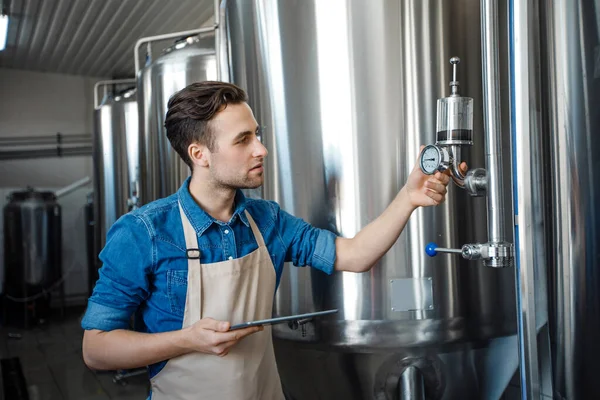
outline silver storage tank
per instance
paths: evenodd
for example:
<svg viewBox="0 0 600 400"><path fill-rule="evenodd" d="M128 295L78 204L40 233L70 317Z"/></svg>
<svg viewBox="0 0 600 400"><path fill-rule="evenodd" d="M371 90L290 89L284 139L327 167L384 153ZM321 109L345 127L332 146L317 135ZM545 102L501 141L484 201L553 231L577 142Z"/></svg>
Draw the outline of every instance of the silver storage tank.
<svg viewBox="0 0 600 400"><path fill-rule="evenodd" d="M419 0L385 1L339 0L332 1L229 0L225 16L228 29L231 80L247 90L259 124L264 126L264 139L270 153L266 160L265 198L278 201L285 210L317 226L350 238L384 211L401 188L415 164L420 145L435 142L436 99L450 95L451 56L460 56L459 77L462 95L475 98L474 147L463 155L471 167L484 167L479 0L423 1ZM368 274L336 273L332 278L309 268L286 267L276 296L275 315L282 315L338 308L337 316L308 323L297 329L284 325L274 326L278 364L286 394L290 399L343 398L396 398L398 378L412 360L417 360L426 383L428 398L485 398L472 349L486 347L490 339L516 334L514 268L494 269L448 255L427 258L424 248L432 240L442 247L459 247L465 243L487 242L486 205L484 198L473 199L453 186L444 206L416 210L397 243ZM497 380L507 383L516 367L516 346L495 361L506 376ZM505 136L506 160L510 160L508 127ZM508 106L504 101L502 112L506 121ZM512 195L507 191L506 201L510 208ZM498 7L504 20L507 7ZM504 178L511 177L508 161ZM507 217L506 233L513 230Z"/></svg>
<svg viewBox="0 0 600 400"><path fill-rule="evenodd" d="M542 158L544 175L550 182L550 190L543 197L551 200L551 213L548 219L547 232L552 225L551 241L546 248L549 261L550 320L552 346L554 398L567 399L600 399L600 389L594 369L600 358L600 214L597 207L600 202L600 187L595 179L600 167L600 7L599 1L541 0L537 3L542 21L542 36L547 46L542 53L541 74L536 70L531 76L541 76L544 101L542 109L546 117L544 121L546 148L538 157ZM532 240L539 242L543 237L537 234Z"/></svg>
<svg viewBox="0 0 600 400"><path fill-rule="evenodd" d="M94 148L93 155L94 163L95 187L94 194L95 234L94 257L96 258L105 243L107 232L117 219L139 205L139 188L140 184L139 165L140 160L138 118L138 105L135 87L114 94L106 96L94 113Z"/></svg>
<svg viewBox="0 0 600 400"><path fill-rule="evenodd" d="M3 293L6 299L4 321L9 324L15 324L26 327L47 316L50 305L49 294L41 294L60 279L62 273L61 208L54 193L29 189L25 191L14 192L9 195L9 202L4 208L4 260L5 276Z"/></svg>
<svg viewBox="0 0 600 400"><path fill-rule="evenodd" d="M215 80L217 76L215 54L214 34L208 34L200 37L196 36L182 39L167 49L155 60L149 60L147 64L138 74L138 89L140 134L142 154L141 167L143 180L141 202L145 204L159 198L165 197L177 191L182 182L189 174L189 169L171 147L166 135L164 124L169 98L176 92L194 82Z"/></svg>

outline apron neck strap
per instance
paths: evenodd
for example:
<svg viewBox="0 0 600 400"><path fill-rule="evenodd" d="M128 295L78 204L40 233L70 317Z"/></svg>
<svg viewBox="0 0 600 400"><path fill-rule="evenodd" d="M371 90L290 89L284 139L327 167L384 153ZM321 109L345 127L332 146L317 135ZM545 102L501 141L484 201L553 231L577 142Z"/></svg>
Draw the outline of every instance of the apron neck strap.
<svg viewBox="0 0 600 400"><path fill-rule="evenodd" d="M247 210L244 210L246 216L249 222L251 228L256 240L259 247L264 247L265 243L262 235L255 222L250 214Z"/></svg>
<svg viewBox="0 0 600 400"><path fill-rule="evenodd" d="M202 283L200 256L197 234L186 215L180 202L179 207L184 233L186 245L186 253L188 265L188 282L184 318L182 326L184 328L190 326L202 318Z"/></svg>
<svg viewBox="0 0 600 400"><path fill-rule="evenodd" d="M193 250L198 250L198 259L200 258L199 249L196 231L191 224L184 211L180 202L179 204L179 209L184 231L184 233L186 244L186 248L188 251ZM195 255L194 253L194 258L196 258Z"/></svg>

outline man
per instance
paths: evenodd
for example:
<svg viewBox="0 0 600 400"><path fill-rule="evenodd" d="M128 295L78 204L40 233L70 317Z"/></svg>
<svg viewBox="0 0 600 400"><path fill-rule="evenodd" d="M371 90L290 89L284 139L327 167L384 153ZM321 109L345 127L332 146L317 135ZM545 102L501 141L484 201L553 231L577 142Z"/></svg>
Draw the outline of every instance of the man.
<svg viewBox="0 0 600 400"><path fill-rule="evenodd" d="M109 231L105 248L100 255L103 265L82 323L84 329L83 358L92 369L128 369L149 365L153 400L172 399L284 399L273 353L270 327L228 331L231 324L271 317L273 299L284 264L288 260L299 266L309 265L328 274L338 271L366 272L390 249L416 207L437 205L444 201L449 177L439 173L430 178L415 167L405 185L382 215L351 238L341 238L328 231L315 228L281 210L275 202L246 199L239 189L259 187L263 182L263 161L268 152L258 139L259 127L248 104L245 92L235 85L219 82L202 82L188 86L170 98L165 125L171 145L193 171L176 194L147 205L120 218ZM135 313L139 323L135 331L129 330L130 317Z"/></svg>

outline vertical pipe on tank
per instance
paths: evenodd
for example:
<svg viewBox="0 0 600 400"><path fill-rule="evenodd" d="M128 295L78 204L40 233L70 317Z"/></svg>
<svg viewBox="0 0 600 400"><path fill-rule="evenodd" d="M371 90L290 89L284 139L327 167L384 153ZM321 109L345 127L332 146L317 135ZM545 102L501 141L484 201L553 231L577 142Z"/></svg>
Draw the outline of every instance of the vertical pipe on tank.
<svg viewBox="0 0 600 400"><path fill-rule="evenodd" d="M214 12L214 20L215 40L215 61L217 77L217 80L222 80L221 61L220 53L221 51L222 34L225 32L222 28L220 22L221 17L220 0L213 0Z"/></svg>
<svg viewBox="0 0 600 400"><path fill-rule="evenodd" d="M499 79L500 74L499 65L498 10L497 0L482 0L481 5L482 66L483 97L486 167L488 173L487 202L488 228L488 243L502 243L506 241L506 235L504 227L505 221L505 208L503 195L504 191L502 176L502 136Z"/></svg>
<svg viewBox="0 0 600 400"><path fill-rule="evenodd" d="M532 198L535 184L532 169L534 142L531 134L532 122L530 112L530 72L529 58L531 50L529 33L530 1L509 0L510 90L510 115L513 144L513 186L516 220L515 225L517 318L518 323L521 399L541 399L540 370L538 363L538 353L536 319L536 289L540 287L535 282L536 257L535 228Z"/></svg>
<svg viewBox="0 0 600 400"><path fill-rule="evenodd" d="M414 366L408 366L401 375L399 381L399 400L425 400L425 395L423 378L418 368Z"/></svg>

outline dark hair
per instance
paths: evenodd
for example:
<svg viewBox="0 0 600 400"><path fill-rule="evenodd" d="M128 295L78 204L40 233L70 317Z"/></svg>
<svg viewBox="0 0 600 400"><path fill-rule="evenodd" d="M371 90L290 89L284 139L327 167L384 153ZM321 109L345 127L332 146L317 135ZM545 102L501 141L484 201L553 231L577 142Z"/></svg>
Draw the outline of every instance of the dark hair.
<svg viewBox="0 0 600 400"><path fill-rule="evenodd" d="M198 142L208 147L210 151L215 151L215 139L209 123L218 112L226 108L228 104L238 104L247 101L247 96L244 90L233 84L215 81L204 81L191 84L174 94L169 100L165 123L167 137L174 149L188 166L193 170L193 164L187 153L189 145L194 142Z"/></svg>

